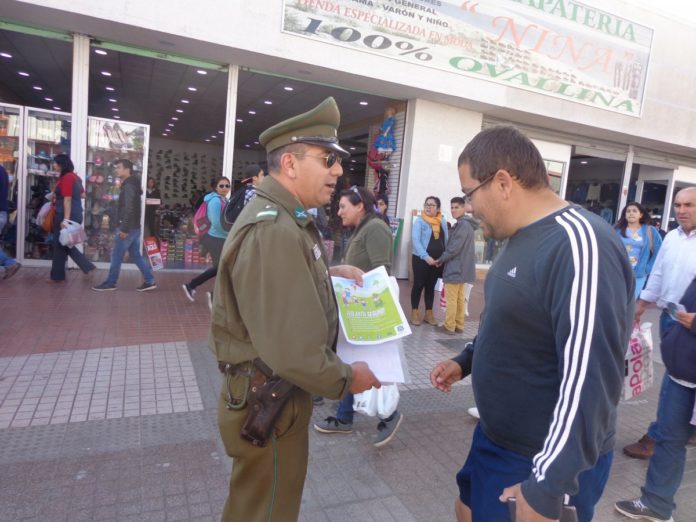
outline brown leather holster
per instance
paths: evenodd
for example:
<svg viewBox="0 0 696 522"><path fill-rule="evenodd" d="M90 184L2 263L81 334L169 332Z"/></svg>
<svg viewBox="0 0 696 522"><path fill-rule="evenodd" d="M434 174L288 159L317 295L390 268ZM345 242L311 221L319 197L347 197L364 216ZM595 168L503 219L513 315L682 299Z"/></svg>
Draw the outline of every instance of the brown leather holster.
<svg viewBox="0 0 696 522"><path fill-rule="evenodd" d="M263 447L267 444L276 423L283 409L289 400L295 387L294 385L274 374L272 370L261 359L257 358L252 362L256 373L252 378L247 398L248 414L241 431L241 437L256 446Z"/></svg>

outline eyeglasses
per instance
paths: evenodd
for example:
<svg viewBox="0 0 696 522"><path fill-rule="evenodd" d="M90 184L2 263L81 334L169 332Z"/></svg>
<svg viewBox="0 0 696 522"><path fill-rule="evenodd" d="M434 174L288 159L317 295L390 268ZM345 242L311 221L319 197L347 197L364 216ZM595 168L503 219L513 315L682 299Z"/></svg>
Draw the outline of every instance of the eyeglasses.
<svg viewBox="0 0 696 522"><path fill-rule="evenodd" d="M307 153L303 153L291 152L291 154L299 156L307 156L326 160L325 163L327 169L332 167L335 163L341 164L343 159L338 153L334 152L329 152L326 156L320 155L312 155Z"/></svg>
<svg viewBox="0 0 696 522"><path fill-rule="evenodd" d="M230 188L230 184L220 184L222 185L217 185L217 188Z"/></svg>
<svg viewBox="0 0 696 522"><path fill-rule="evenodd" d="M487 178L476 187L467 193L462 187L462 191L464 195L463 198L466 204L472 204L472 197L474 193L492 180L497 173L499 171L497 170L491 173Z"/></svg>

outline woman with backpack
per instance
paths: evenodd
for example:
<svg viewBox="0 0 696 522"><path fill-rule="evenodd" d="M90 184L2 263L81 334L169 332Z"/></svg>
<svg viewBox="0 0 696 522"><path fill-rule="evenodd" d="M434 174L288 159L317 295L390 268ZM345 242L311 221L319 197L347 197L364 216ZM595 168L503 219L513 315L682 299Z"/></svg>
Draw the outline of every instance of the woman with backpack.
<svg viewBox="0 0 696 522"><path fill-rule="evenodd" d="M204 235L200 237L200 242L213 257L213 266L194 278L188 283L181 285L187 298L193 302L197 287L216 276L223 246L228 233L221 222L231 184L229 179L225 177L219 177L214 184L215 190L205 196L202 206L206 206L205 215L209 224ZM200 213L200 208L196 215ZM209 292L209 302L211 297Z"/></svg>
<svg viewBox="0 0 696 522"><path fill-rule="evenodd" d="M55 216L53 222L53 251L50 278L47 282L56 283L65 282L66 276L65 264L69 255L86 275L97 267L87 259L83 253L74 246L66 247L60 243L59 238L61 229L66 228L70 220L81 224L83 220L83 210L81 198L83 194L82 181L74 171L74 165L67 154L59 154L54 157L52 165L53 171L59 173L58 181L54 191Z"/></svg>

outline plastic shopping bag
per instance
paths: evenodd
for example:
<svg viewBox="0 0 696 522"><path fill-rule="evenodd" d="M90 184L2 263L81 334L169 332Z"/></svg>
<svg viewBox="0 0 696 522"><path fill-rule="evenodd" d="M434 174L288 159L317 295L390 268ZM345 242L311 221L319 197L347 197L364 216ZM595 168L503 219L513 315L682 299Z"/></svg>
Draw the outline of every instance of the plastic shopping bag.
<svg viewBox="0 0 696 522"><path fill-rule="evenodd" d="M399 392L397 384L386 384L378 389L374 388L358 394L354 395L354 410L360 413L370 416L378 416L383 419L388 417L396 411L399 400Z"/></svg>
<svg viewBox="0 0 696 522"><path fill-rule="evenodd" d="M66 220L67 224L66 228L61 229L59 239L60 244L69 248L86 241L86 234L82 225L74 221Z"/></svg>
<svg viewBox="0 0 696 522"><path fill-rule="evenodd" d="M651 328L652 324L647 322L640 325L635 324L629 340L629 345L625 355L625 366L624 399L630 399L637 396L652 386L653 380L653 359L652 354L653 348Z"/></svg>

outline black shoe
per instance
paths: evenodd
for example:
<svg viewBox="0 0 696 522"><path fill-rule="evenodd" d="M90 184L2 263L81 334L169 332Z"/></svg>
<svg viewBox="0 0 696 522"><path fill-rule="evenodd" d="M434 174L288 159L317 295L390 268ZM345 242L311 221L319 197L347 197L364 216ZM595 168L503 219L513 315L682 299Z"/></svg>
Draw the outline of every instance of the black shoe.
<svg viewBox="0 0 696 522"><path fill-rule="evenodd" d="M314 395L313 397L312 395L313 404L316 406L323 405L324 403L324 399L322 396Z"/></svg>
<svg viewBox="0 0 696 522"><path fill-rule="evenodd" d="M195 293L195 289L193 288L188 284L184 284L183 283L182 288L184 291L186 296L191 302L195 302L195 297L194 299Z"/></svg>
<svg viewBox="0 0 696 522"><path fill-rule="evenodd" d="M153 290L157 288L156 283L153 282L151 283L144 282L141 286L136 289L136 291L143 292Z"/></svg>
<svg viewBox="0 0 696 522"><path fill-rule="evenodd" d="M646 520L652 522L673 522L673 517L666 518L662 517L643 504L640 498L632 500L615 502L615 509L620 513L630 518L640 520Z"/></svg>
<svg viewBox="0 0 696 522"><path fill-rule="evenodd" d="M112 291L116 290L116 286L105 282L101 284L96 286L91 287L93 291L96 291L100 292L103 291Z"/></svg>

